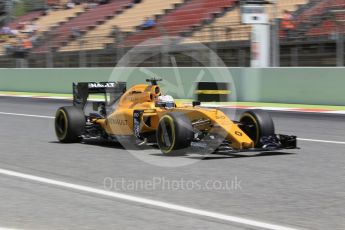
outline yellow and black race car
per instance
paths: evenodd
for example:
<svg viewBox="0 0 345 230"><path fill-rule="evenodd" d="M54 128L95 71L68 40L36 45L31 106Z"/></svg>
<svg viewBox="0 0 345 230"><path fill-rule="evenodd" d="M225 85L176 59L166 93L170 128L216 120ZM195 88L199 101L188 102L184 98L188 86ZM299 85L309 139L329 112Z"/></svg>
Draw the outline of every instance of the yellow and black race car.
<svg viewBox="0 0 345 230"><path fill-rule="evenodd" d="M65 143L78 142L89 139L100 139L114 141L124 140L124 138L135 139L137 143L156 145L166 155L181 155L194 148L209 149L213 151L227 153L246 151L265 151L296 148L296 136L275 134L274 125L272 119L264 110L252 110L244 112L238 121L231 121L221 110L201 107L199 102L195 102L191 105L179 105L168 95L163 94L158 84L159 79L147 79L148 84L137 84L126 91L126 83L122 82L84 83L73 84L73 106L59 108L56 113L55 124L55 129L58 140ZM86 114L86 106L90 94L103 94L105 100L92 103L92 112Z"/></svg>

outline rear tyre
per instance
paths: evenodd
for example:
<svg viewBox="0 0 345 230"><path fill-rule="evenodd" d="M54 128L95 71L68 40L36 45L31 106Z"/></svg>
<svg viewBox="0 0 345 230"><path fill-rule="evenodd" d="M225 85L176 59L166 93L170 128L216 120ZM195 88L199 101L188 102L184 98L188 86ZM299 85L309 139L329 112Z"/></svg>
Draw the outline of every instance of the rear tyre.
<svg viewBox="0 0 345 230"><path fill-rule="evenodd" d="M157 142L158 146L162 152L164 154L168 156L180 156L186 154L188 146L189 148L194 137L194 134L191 122L185 114L178 112L171 112L161 117L157 130L156 135Z"/></svg>
<svg viewBox="0 0 345 230"><path fill-rule="evenodd" d="M269 114L266 112L262 110L252 110L244 112L241 116L240 121L240 123L244 125L240 127L243 129L242 130L253 140L256 148L262 147L262 143L260 141L262 137L266 136L270 136L275 134L275 130L273 121Z"/></svg>
<svg viewBox="0 0 345 230"><path fill-rule="evenodd" d="M76 107L72 106L67 106L69 107L62 107L57 110L55 118L55 129L56 135L59 141L65 143L73 143L80 142L81 140L81 135L84 133L85 129L85 123L86 121L85 116L82 110Z"/></svg>

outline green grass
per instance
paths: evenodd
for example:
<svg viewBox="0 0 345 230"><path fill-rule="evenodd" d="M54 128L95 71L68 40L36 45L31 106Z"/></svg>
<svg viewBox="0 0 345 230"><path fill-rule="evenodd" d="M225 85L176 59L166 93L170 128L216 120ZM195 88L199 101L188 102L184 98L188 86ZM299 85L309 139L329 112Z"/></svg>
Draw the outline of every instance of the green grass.
<svg viewBox="0 0 345 230"><path fill-rule="evenodd" d="M249 102L209 102L207 103L202 103L205 104L212 104L228 106L235 105L239 106L260 107L276 107L293 108L314 109L334 110L337 111L341 110L345 110L345 106L322 105L317 105L297 104L293 104L275 103L271 103ZM65 94L45 93L23 92L16 92L0 91L0 94L13 95L24 95L42 97L58 97L73 98L72 94ZM190 103L193 101L189 99L178 99L175 101L182 103ZM101 95L92 95L91 99L101 99L104 97Z"/></svg>
<svg viewBox="0 0 345 230"><path fill-rule="evenodd" d="M71 99L72 95L73 94L62 94L46 93L42 93L26 92L14 92L4 91L0 91L0 94L13 95L20 95L18 96L23 95L34 96L51 97L64 97L68 98L69 96Z"/></svg>
<svg viewBox="0 0 345 230"><path fill-rule="evenodd" d="M47 93L43 93L25 92L16 92L0 91L0 94L11 95L15 95L22 96L24 95L38 97L59 97L69 99L69 98L73 98L73 95L71 94L61 94ZM104 97L101 95L91 95L91 98L94 99L100 99Z"/></svg>
<svg viewBox="0 0 345 230"><path fill-rule="evenodd" d="M237 105L238 106L260 107L273 107L292 108L312 109L338 110L337 111L341 110L345 110L345 106L324 105L320 105L300 104L294 104L278 103L274 103L254 102L206 102L202 104L211 104L227 106ZM178 101L186 103L190 103L193 101L191 100L186 100L180 99L182 100L178 100Z"/></svg>

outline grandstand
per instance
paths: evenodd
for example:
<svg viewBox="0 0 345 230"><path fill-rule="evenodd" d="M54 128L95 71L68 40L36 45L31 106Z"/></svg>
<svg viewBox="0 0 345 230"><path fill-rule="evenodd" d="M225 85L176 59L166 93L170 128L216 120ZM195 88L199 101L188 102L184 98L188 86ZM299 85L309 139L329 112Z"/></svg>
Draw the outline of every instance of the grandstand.
<svg viewBox="0 0 345 230"><path fill-rule="evenodd" d="M215 0L211 2L207 0L191 0L186 2L180 7L168 13L162 17L157 20L157 27L150 30L140 31L131 35L127 37L125 44L127 46L132 46L151 38L163 35L174 36L183 36L194 29L198 27L202 27L207 21L213 20L217 15L221 15L235 5L235 0Z"/></svg>
<svg viewBox="0 0 345 230"><path fill-rule="evenodd" d="M23 21L24 22L34 21L42 17L43 12L41 11L32 11L34 12L30 12L24 15L19 17L15 20L10 23L9 24L8 26L14 29L20 29L22 25Z"/></svg>
<svg viewBox="0 0 345 230"><path fill-rule="evenodd" d="M345 12L336 13L332 13L332 10L341 9L345 9L345 1L341 0L330 0L318 3L314 7L309 10L307 15L302 18L304 22L303 27L305 27L308 23L310 28L306 33L307 36L328 36L334 33L338 32L339 29L343 32L345 31L345 25L344 27L345 17ZM313 21L309 20L316 15L318 20ZM336 28L339 26L342 28Z"/></svg>
<svg viewBox="0 0 345 230"><path fill-rule="evenodd" d="M142 0L135 4L132 0L110 0L107 4L98 5L90 9L86 9L85 4L77 5L71 9L61 9L53 10L44 15L42 10L33 11L17 18L7 25L13 29L19 29L24 22L34 21L39 29L36 35L39 37L37 45L33 48L28 59L34 66L44 66L48 65L44 60L48 60L45 56L48 52L55 57L54 65L78 66L79 50L85 50L86 65L96 66L100 65L113 66L117 61L111 58L106 61L101 61L106 56L117 56L118 49L128 49L149 39L165 35L183 37L182 46L187 49L193 49L189 44L200 42L207 44L216 44L217 52L228 66L249 65L249 45L251 27L240 23L240 11L239 0ZM333 35L337 33L344 33L344 13L334 13L333 10L345 8L345 0L279 0L276 6L270 5L266 7L271 21L274 22L274 17L281 18L284 10L291 11L294 18L295 30L287 36L281 34L281 65L321 65L328 66L335 62L335 50L336 42ZM141 27L147 17L155 20L155 27L146 30ZM2 41L1 46L8 45L11 41ZM273 10L277 11L278 15L273 14ZM0 56L4 54L1 47ZM9 57L2 57L8 61ZM154 67L162 63L155 63ZM313 61L307 61L306 57Z"/></svg>
<svg viewBox="0 0 345 230"><path fill-rule="evenodd" d="M77 5L77 6L71 9L59 9L51 11L45 16L41 17L36 20L36 23L38 27L40 32L45 32L53 30L53 27L61 25L66 22L76 17L82 13L84 12L84 8L80 5Z"/></svg>
<svg viewBox="0 0 345 230"><path fill-rule="evenodd" d="M58 48L68 43L72 38L72 31L77 30L84 33L94 28L103 23L107 20L122 12L130 3L130 0L117 0L103 5L99 5L80 14L79 16L72 19L60 26L50 33L44 44L34 50L36 52L46 52L49 47Z"/></svg>
<svg viewBox="0 0 345 230"><path fill-rule="evenodd" d="M144 22L147 17L151 18L155 18L165 13L165 11L175 8L179 4L181 4L183 0L167 0L163 1L159 0L145 0L140 4L135 4L134 6L120 14L98 26L92 30L88 31L83 37L75 41L70 42L67 46L60 48L60 51L71 51L80 49L80 40L82 40L85 47L85 49L104 49L106 44L114 43L114 39L110 36L112 31L114 27L125 33L136 31L136 27L140 26ZM105 38L99 41L99 37ZM84 39L85 36L88 39Z"/></svg>
<svg viewBox="0 0 345 230"><path fill-rule="evenodd" d="M201 42L216 42L232 40L235 41L248 40L250 39L251 25L243 25L241 22L240 8L236 6L236 8L228 12L223 16L218 18L213 22L203 28L199 31L193 33L191 39L186 39L186 42L192 42L196 41ZM295 12L301 5L308 3L308 0L291 0L289 1L278 1L278 4L276 6L270 5L267 6L267 12L271 20L273 17L273 8L276 7L276 9L279 13L278 18L282 18L282 11L286 10Z"/></svg>
<svg viewBox="0 0 345 230"><path fill-rule="evenodd" d="M34 21L38 29L36 36L40 36L44 33L53 30L53 26L54 27L58 26L71 19L77 16L84 11L83 7L79 5L72 9L58 9L50 11L47 13L43 14L43 11L34 11L17 18L15 21L11 22L8 26L11 28L19 30L24 30L24 23L28 23ZM0 54L3 54L5 52L3 47L9 44L13 41L10 39L9 41L2 43L2 46L0 50Z"/></svg>
<svg viewBox="0 0 345 230"><path fill-rule="evenodd" d="M37 20L38 19L41 17L43 12L41 11L36 11L32 12L29 12L29 13L19 17L15 20L6 25L14 30L23 30L23 23ZM15 39L13 38L11 39L7 39L0 42L0 55L5 55L5 47L13 43Z"/></svg>

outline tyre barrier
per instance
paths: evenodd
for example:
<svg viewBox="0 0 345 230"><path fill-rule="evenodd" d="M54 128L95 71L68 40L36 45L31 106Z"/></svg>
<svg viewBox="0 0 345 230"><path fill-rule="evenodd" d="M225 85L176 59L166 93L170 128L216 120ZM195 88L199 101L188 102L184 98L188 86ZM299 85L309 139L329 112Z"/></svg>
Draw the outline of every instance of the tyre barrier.
<svg viewBox="0 0 345 230"><path fill-rule="evenodd" d="M196 100L202 102L224 102L229 101L230 96L231 92L229 83L225 82L196 82L195 85L195 92Z"/></svg>

